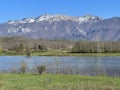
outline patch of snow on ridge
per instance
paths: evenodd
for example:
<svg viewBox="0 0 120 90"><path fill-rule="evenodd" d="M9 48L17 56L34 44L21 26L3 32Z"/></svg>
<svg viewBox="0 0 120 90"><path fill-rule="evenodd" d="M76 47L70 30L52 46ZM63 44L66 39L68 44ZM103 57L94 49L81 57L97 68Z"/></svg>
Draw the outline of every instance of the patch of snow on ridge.
<svg viewBox="0 0 120 90"><path fill-rule="evenodd" d="M33 18L26 18L22 20L14 20L16 21L12 20L8 21L7 24L13 24L24 23L22 24L27 23L31 23L35 21L35 19Z"/></svg>
<svg viewBox="0 0 120 90"><path fill-rule="evenodd" d="M88 35L87 34L86 32L80 29L77 30L84 36Z"/></svg>
<svg viewBox="0 0 120 90"><path fill-rule="evenodd" d="M30 33L31 30L27 28L23 28L21 29L22 33Z"/></svg>
<svg viewBox="0 0 120 90"><path fill-rule="evenodd" d="M6 23L9 24L13 24L17 22L18 21L10 20Z"/></svg>
<svg viewBox="0 0 120 90"><path fill-rule="evenodd" d="M83 16L79 17L79 24L83 23L84 22L88 22L93 23L98 22L104 19L101 18L96 16L88 15Z"/></svg>
<svg viewBox="0 0 120 90"><path fill-rule="evenodd" d="M26 18L22 20L27 22L25 23L31 23L35 21L35 19L33 18Z"/></svg>
<svg viewBox="0 0 120 90"><path fill-rule="evenodd" d="M16 28L9 28L8 31L8 33L17 33L17 32Z"/></svg>
<svg viewBox="0 0 120 90"><path fill-rule="evenodd" d="M51 15L45 14L47 15L40 16L37 18L36 19L37 22L46 21L52 21L50 22L56 21L67 20L71 20L77 22L78 22L78 18L69 16L57 15Z"/></svg>

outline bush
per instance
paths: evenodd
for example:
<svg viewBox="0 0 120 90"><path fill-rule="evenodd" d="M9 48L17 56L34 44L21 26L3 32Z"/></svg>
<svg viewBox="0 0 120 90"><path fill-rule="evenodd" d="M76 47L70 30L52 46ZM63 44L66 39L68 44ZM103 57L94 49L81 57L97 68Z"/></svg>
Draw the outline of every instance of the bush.
<svg viewBox="0 0 120 90"><path fill-rule="evenodd" d="M27 66L27 64L23 61L21 64L21 65L20 69L21 73L25 74Z"/></svg>
<svg viewBox="0 0 120 90"><path fill-rule="evenodd" d="M17 72L16 68L12 68L11 70L11 74L16 74Z"/></svg>
<svg viewBox="0 0 120 90"><path fill-rule="evenodd" d="M37 67L38 73L41 74L46 70L46 66L42 65L41 65Z"/></svg>

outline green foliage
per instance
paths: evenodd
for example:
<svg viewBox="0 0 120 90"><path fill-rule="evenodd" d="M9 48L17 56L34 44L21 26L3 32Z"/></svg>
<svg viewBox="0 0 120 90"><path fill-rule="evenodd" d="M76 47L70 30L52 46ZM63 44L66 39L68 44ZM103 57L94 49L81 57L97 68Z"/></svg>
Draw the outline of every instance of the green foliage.
<svg viewBox="0 0 120 90"><path fill-rule="evenodd" d="M0 53L3 53L3 51L1 47L0 49Z"/></svg>

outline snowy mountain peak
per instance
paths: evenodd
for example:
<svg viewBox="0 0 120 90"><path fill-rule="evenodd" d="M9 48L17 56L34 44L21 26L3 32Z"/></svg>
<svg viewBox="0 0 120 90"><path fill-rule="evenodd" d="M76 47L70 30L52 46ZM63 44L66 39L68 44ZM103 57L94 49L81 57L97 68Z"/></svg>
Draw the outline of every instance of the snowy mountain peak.
<svg viewBox="0 0 120 90"><path fill-rule="evenodd" d="M61 15L57 14L59 15L53 15L45 14L47 15L43 15L36 18L37 23L38 22L43 21L52 21L50 22L56 21L69 20L76 21L77 23L78 19L79 18L69 16Z"/></svg>
<svg viewBox="0 0 120 90"><path fill-rule="evenodd" d="M93 22L98 22L102 20L103 20L103 19L97 16L95 16L87 14L87 15L79 17L79 22L81 23L86 22L95 23Z"/></svg>
<svg viewBox="0 0 120 90"><path fill-rule="evenodd" d="M41 16L40 16L34 19L38 22L48 20L54 17L51 15L46 14Z"/></svg>
<svg viewBox="0 0 120 90"><path fill-rule="evenodd" d="M25 18L21 21L23 21L27 23L31 23L35 21L35 19L33 18Z"/></svg>
<svg viewBox="0 0 120 90"><path fill-rule="evenodd" d="M68 16L57 14L59 15L54 15L46 14L41 16L40 16L36 18L25 18L21 20L11 20L6 23L9 24L14 24L23 23L21 24L27 23L40 22L45 21L52 22L57 21L57 22L65 20L63 21L66 21L67 20L75 22L79 22L79 24L86 23L84 22L88 22L92 23L97 22L104 19L101 18L96 16L88 15L83 16L79 17Z"/></svg>
<svg viewBox="0 0 120 90"><path fill-rule="evenodd" d="M21 20L10 20L6 23L9 24L15 24L24 23L22 24L27 23L31 23L35 21L35 19L33 18L25 18Z"/></svg>
<svg viewBox="0 0 120 90"><path fill-rule="evenodd" d="M16 20L10 20L6 23L9 24L13 24L17 22Z"/></svg>

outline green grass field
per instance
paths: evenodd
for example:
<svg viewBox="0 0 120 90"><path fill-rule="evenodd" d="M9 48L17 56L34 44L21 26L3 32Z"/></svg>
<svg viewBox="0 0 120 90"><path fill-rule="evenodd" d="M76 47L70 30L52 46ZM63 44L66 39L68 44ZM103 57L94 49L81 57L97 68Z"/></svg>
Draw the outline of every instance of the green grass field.
<svg viewBox="0 0 120 90"><path fill-rule="evenodd" d="M93 76L95 77L90 76L86 76L70 75L65 75L49 74L38 75L26 74L1 74L0 77L0 90L120 90L120 78L100 76Z"/></svg>
<svg viewBox="0 0 120 90"><path fill-rule="evenodd" d="M31 52L31 54L29 55L34 56L120 56L120 53L71 53L67 50L54 50L56 49L52 50L45 51L41 52L43 51L37 52ZM12 52L8 51L10 52L0 53L0 56L7 55L11 56L16 55L26 55L26 53L24 52L14 52L16 51Z"/></svg>

